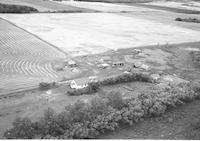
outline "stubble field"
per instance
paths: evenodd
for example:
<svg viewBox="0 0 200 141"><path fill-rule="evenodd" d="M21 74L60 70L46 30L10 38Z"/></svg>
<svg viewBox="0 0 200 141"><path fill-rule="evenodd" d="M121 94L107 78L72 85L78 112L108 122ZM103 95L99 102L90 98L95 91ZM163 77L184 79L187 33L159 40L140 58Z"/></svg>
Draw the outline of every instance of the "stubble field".
<svg viewBox="0 0 200 141"><path fill-rule="evenodd" d="M32 33L38 36L44 40L56 46L67 53L73 56L93 54L98 54L110 50L115 50L123 48L132 48L141 46L145 46L159 44L175 43L192 42L198 41L198 37L200 36L200 33L196 31L180 27L174 25L159 23L161 22L152 21L140 18L130 17L115 14L105 13L81 13L77 14L33 14L30 16L26 14L22 15L12 14L7 15L2 13L0 16L3 18L12 22L18 26L23 28Z"/></svg>
<svg viewBox="0 0 200 141"><path fill-rule="evenodd" d="M1 82L0 87L0 95L6 94L14 91L21 90L29 88L34 88L42 81L48 81L57 80L58 76L52 66L52 60L55 60L66 57L64 56L66 55L51 46L19 28L16 27L8 22L4 20L0 19L0 47L1 45L0 52L0 78Z"/></svg>

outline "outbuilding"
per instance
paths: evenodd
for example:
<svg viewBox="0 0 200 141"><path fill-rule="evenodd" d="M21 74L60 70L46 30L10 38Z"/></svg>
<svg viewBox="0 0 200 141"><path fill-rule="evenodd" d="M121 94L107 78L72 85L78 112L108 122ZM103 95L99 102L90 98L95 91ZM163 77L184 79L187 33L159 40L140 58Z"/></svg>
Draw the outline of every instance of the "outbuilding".
<svg viewBox="0 0 200 141"><path fill-rule="evenodd" d="M71 60L69 62L68 60L68 65L71 67L76 67L77 65L75 61Z"/></svg>
<svg viewBox="0 0 200 141"><path fill-rule="evenodd" d="M112 66L114 67L121 66L119 67L124 66L124 62L119 62L121 61L117 62L113 62Z"/></svg>

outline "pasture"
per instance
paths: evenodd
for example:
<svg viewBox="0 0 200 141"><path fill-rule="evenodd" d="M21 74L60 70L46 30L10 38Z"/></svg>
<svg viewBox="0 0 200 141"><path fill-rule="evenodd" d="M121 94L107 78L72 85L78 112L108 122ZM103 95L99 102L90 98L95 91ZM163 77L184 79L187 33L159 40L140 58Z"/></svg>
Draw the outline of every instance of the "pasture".
<svg viewBox="0 0 200 141"><path fill-rule="evenodd" d="M0 52L0 78L1 82L0 87L0 94L8 93L13 91L27 88L31 88L37 86L40 81L51 81L57 79L58 75L56 73L53 69L51 64L52 60L60 59L65 57L65 55L53 47L35 37L21 29L15 26L4 20L0 19L0 47L1 45Z"/></svg>
<svg viewBox="0 0 200 141"><path fill-rule="evenodd" d="M119 4L109 3L95 2L91 2L83 1L85 2L69 1L64 1L60 2L55 2L58 3L69 6L73 6L81 8L90 9L99 11L104 12L132 12L141 11L139 12L146 11L160 11L158 10L154 10L146 8L137 7L132 5L132 6L125 5Z"/></svg>
<svg viewBox="0 0 200 141"><path fill-rule="evenodd" d="M17 25L38 36L44 40L56 46L67 53L73 56L85 55L90 54L96 54L104 52L110 50L115 50L125 48L131 48L143 46L171 43L175 43L192 42L198 41L198 37L200 36L200 33L196 31L176 26L148 20L137 17L132 17L124 16L116 14L104 13L83 13L75 14L32 14L31 16L24 14L25 15L9 14L1 14L0 17L10 21Z"/></svg>

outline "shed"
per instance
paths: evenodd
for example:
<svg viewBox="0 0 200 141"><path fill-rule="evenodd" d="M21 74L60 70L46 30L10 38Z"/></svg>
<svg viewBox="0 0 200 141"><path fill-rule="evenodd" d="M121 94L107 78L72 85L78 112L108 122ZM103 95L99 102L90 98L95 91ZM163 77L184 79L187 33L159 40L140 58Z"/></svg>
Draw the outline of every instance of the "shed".
<svg viewBox="0 0 200 141"><path fill-rule="evenodd" d="M124 62L119 61L117 62L113 62L112 66L114 67L119 66L124 66Z"/></svg>
<svg viewBox="0 0 200 141"><path fill-rule="evenodd" d="M68 60L68 65L71 67L76 67L77 65L75 61L71 60L69 62Z"/></svg>
<svg viewBox="0 0 200 141"><path fill-rule="evenodd" d="M109 64L105 63L101 64L99 64L98 67L101 68L105 69L106 68L110 66Z"/></svg>

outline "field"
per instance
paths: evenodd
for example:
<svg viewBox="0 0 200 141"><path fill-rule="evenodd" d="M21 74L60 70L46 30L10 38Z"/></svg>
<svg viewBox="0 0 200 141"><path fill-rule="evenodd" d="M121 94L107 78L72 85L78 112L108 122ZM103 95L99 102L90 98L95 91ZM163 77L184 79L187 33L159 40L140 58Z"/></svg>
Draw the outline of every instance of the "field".
<svg viewBox="0 0 200 141"><path fill-rule="evenodd" d="M152 0L76 0L79 1L92 2L100 2L113 3L144 3L154 1Z"/></svg>
<svg viewBox="0 0 200 141"><path fill-rule="evenodd" d="M107 13L81 13L79 14L41 14L23 15L11 14L7 15L1 14L0 17L13 22L15 24L38 36L44 40L60 48L60 49L73 56L101 53L110 50L116 50L122 48L131 48L150 45L172 43L193 42L198 41L198 37L200 36L200 33L196 31L169 25L164 24L139 18L135 18L113 14ZM39 21L36 19L42 19ZM103 19L105 20L98 20Z"/></svg>
<svg viewBox="0 0 200 141"><path fill-rule="evenodd" d="M56 2L58 3L66 5L74 6L76 7L90 9L97 10L103 12L130 12L141 11L139 12L144 11L158 11L160 10L155 10L144 8L133 6L123 5L117 4L111 3L113 4L108 3L96 2L88 2L84 1L86 2L69 1L64 1L60 2Z"/></svg>
<svg viewBox="0 0 200 141"><path fill-rule="evenodd" d="M48 44L42 41L30 34L21 29L20 29L15 26L4 20L0 19L0 47L1 45L0 52L0 78L2 83L0 85L0 95L3 94L22 89L36 87L40 81L48 81L57 79L59 77L53 69L51 64L52 60L60 59L65 57L65 54L64 54Z"/></svg>
<svg viewBox="0 0 200 141"><path fill-rule="evenodd" d="M179 1L181 2L175 1L159 1L155 2L145 3L148 5L162 6L167 7L181 9L191 10L196 11L200 11L200 2L196 1L196 2L189 1L187 2L183 2Z"/></svg>
<svg viewBox="0 0 200 141"><path fill-rule="evenodd" d="M165 2L168 9L158 8L153 6L165 7L162 2L153 2L146 4L134 4L139 0L125 1L128 3L121 3L121 0L105 0L111 3L91 2L65 1L60 2L37 0L0 0L1 3L31 6L38 9L40 13L24 14L0 14L0 139L6 129L12 127L12 121L17 117L27 117L34 121L38 120L43 114L45 109L49 107L53 108L57 113L62 112L67 105L75 103L78 99L87 102L92 98L98 95L103 97L105 93L114 90L121 93L125 99L132 97L137 98L143 94L148 94L154 90L167 89L171 86L176 86L181 83L191 83L200 80L199 62L200 40L200 24L196 23L180 22L174 20L178 17L185 18L193 17L198 18L199 14L187 14L184 12L178 12L173 10L186 10L198 12L199 7L198 2L183 3L177 2ZM199 119L199 101L191 103L191 107L186 105L174 112L167 111L167 115L155 119L148 119L132 126L131 128L120 129L115 133L109 133L98 137L100 138L129 138L133 139L137 138L158 139L184 139L188 137L180 134L190 130L190 124L195 124ZM131 72L141 72L158 78L158 83L131 82L121 83L99 87L98 91L89 95L86 92L79 96L70 96L67 92L72 88L61 80L65 80L68 82L73 79L78 80L92 76L97 77L99 80L124 73L129 73ZM51 82L53 81L58 82L55 87L44 91L38 89L39 82ZM69 66L69 60L75 61L75 66ZM55 70L61 66L63 70ZM103 64L109 65L104 68ZM119 63L124 65L114 65ZM170 123L168 123L168 118L170 118ZM183 114L187 115L182 118ZM171 118L174 114L174 119Z"/></svg>

